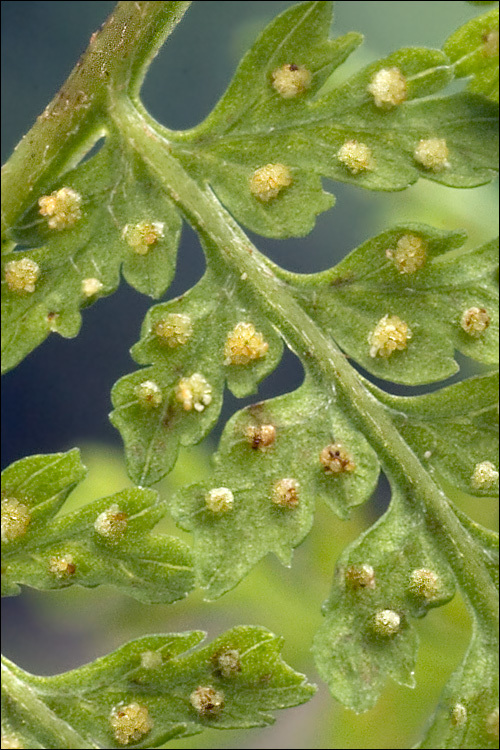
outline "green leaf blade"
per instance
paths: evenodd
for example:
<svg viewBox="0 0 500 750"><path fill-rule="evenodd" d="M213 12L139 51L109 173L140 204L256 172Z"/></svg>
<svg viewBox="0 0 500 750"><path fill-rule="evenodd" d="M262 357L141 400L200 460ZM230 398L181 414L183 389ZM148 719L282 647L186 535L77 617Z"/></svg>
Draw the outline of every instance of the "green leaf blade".
<svg viewBox="0 0 500 750"><path fill-rule="evenodd" d="M498 646L490 641L482 632L475 630L471 643L462 663L452 676L445 687L436 711L421 741L416 747L423 748L446 747L458 747L473 750L477 748L492 749L498 747Z"/></svg>
<svg viewBox="0 0 500 750"><path fill-rule="evenodd" d="M246 56L226 94L206 121L191 131L175 133L160 128L125 100L110 101L109 111L101 115L96 135L106 136L106 144L97 155L54 181L46 191L69 187L81 196L83 217L62 231L47 230L47 219L40 216L37 199L9 231L9 237L27 246L24 254L8 253L6 264L24 258L38 264L40 275L34 291L7 289L4 306L3 367L10 370L53 331L70 338L77 335L81 324L80 309L117 289L120 271L137 290L158 298L172 280L181 223L168 176L157 173L159 159L136 155L137 138L122 138L120 133L132 113L141 131L154 139L158 158L165 147L192 178L211 187L236 218L257 233L273 237L303 236L312 230L318 214L334 205L334 197L322 189L321 176L378 190L401 190L422 177L458 187L471 187L491 180L496 167L494 148L497 116L491 103L480 96L460 94L439 99L427 99L450 81L454 71L443 51L407 48L369 66L340 87L323 89L329 75L361 41L359 35L350 34L335 40L328 39L332 3L309 2L290 8L271 24ZM398 69L406 80L405 100L393 108L377 107L369 88L377 72ZM287 172L286 184L275 198L264 200L250 189L256 172L268 165L282 165ZM306 68L312 77L298 97L283 97L273 85L275 71L287 64ZM133 246L127 238L135 225L161 226L157 240ZM421 143L445 143L445 156L429 165L416 155ZM354 142L371 154L358 166L342 156L342 149ZM79 150L70 163L83 156Z"/></svg>
<svg viewBox="0 0 500 750"><path fill-rule="evenodd" d="M172 280L175 270L177 249L181 228L180 216L149 169L116 137L108 137L108 141L95 156L66 174L48 193L49 197L61 190L71 190L81 198L75 219L51 228L48 222L57 220L57 214L42 217L38 203L32 206L9 234L18 243L33 250L11 252L3 257L2 337L3 347L2 366L6 372L17 364L53 331L67 338L77 336L81 323L80 309L115 291L119 283L121 269L126 280L139 291L154 297L161 296ZM30 292L9 287L8 265L17 262L26 257L39 266L39 276Z"/></svg>
<svg viewBox="0 0 500 750"><path fill-rule="evenodd" d="M84 667L53 677L37 677L23 672L15 666L15 673L30 686L56 716L65 721L85 738L107 747L121 747L133 740L120 741L120 724L113 717L115 711L138 705L143 711L133 743L137 747L156 747L174 737L186 736L200 732L207 727L225 729L264 726L273 722L272 711L306 702L316 689L280 659L282 641L264 628L253 626L242 626L230 630L205 647L193 652L188 652L203 639L203 633L198 632L142 637ZM199 687L209 687L222 697L219 711L200 713L195 708L193 694ZM221 667L221 655L230 653L233 667Z"/></svg>
<svg viewBox="0 0 500 750"><path fill-rule="evenodd" d="M451 500L457 489L488 498L499 479L494 448L498 413L493 396L494 375L481 376L421 397L396 398L370 385L345 361L351 356L369 372L390 381L415 385L441 380L456 372L455 349L486 365L497 364L497 243L463 252L461 236L409 223L371 239L332 270L303 278L274 267L251 245L229 214L264 236L283 237L306 234L335 198L321 189L322 176L376 190L403 190L421 177L460 188L489 182L495 170L495 64L484 51L492 28L480 19L450 37L445 50L403 49L373 64L335 89L328 77L359 43L359 34L328 41L332 3L307 2L289 9L267 28L241 64L227 93L204 123L186 133L171 133L153 123L136 98L145 49L105 88L100 84L99 122L109 139L97 156L62 176L48 167L45 183L83 193L82 216L54 233L35 202L11 231L11 239L28 248L24 257L42 271L34 289L16 285L6 265L6 369L15 365L52 330L71 337L80 327L80 308L117 288L120 272L140 291L158 298L173 277L182 213L201 234L207 258L207 274L191 292L151 309L132 355L146 368L123 378L115 387L113 421L123 434L131 476L140 485L156 483L174 464L179 445L197 443L211 430L220 413L225 384L238 398L252 393L281 360L284 339L306 364L306 382L297 392L242 410L226 425L211 477L178 493L171 503L178 524L194 533L197 580L214 599L234 586L270 551L286 564L311 527L315 501L321 497L342 518L372 494L381 464L395 490L389 512L342 555L315 648L319 668L336 697L359 712L376 702L387 676L411 687L418 640L411 621L452 598L456 580L475 615L471 650L449 685L425 743L489 748L499 717L493 682L498 663L485 664L496 645L494 584L498 584L498 537L466 516ZM200 654L182 655L199 640L200 633L152 637L52 682L16 672L27 699L38 689L47 703L39 718L54 722L67 747L93 745L97 725L100 744L151 746L205 727L262 726L273 720L268 710L304 700L311 687L287 667L276 668L280 643L260 629L242 628L224 636ZM5 497L6 593L17 593L19 584L43 588L109 583L145 602L172 601L185 595L194 581L190 552L179 541L151 533L168 506L142 487L102 499L73 514L55 516L82 470L76 462L54 478L54 487L33 484L33 498L12 472ZM173 11L174 23L186 4L121 4L149 20L150 53L161 37L161 20L153 14ZM403 92L399 101L378 102L375 84L379 72L396 73ZM425 262L409 271L398 263L400 241L421 240ZM280 68L306 73L303 89L289 94L275 85ZM433 99L456 75L474 75L468 92ZM34 723L21 699L9 717L9 727ZM174 317L190 333L158 334L157 326ZM200 711L195 692L215 689L220 688L209 709ZM23 746L53 746L53 737L43 732L23 740ZM276 167L262 193L255 178L261 170ZM235 344L234 332L242 325L255 331ZM203 380L201 395L185 382L196 375ZM7 265L24 256L8 247ZM72 162L82 155L82 131ZM68 164L68 151L62 148L59 164ZM120 44L130 43L124 23ZM421 252L412 245L410 266ZM63 114L49 109L41 119Z"/></svg>
<svg viewBox="0 0 500 750"><path fill-rule="evenodd" d="M418 641L411 618L424 616L431 607L440 606L451 599L455 590L454 578L443 555L427 534L420 514L412 499L395 492L388 512L344 552L338 562L331 594L323 609L326 619L315 636L313 651L320 675L327 682L334 697L357 712L367 711L376 703L387 676L404 685L414 687L414 670Z"/></svg>
<svg viewBox="0 0 500 750"><path fill-rule="evenodd" d="M441 389L437 392L413 397L398 397L387 394L367 383L371 391L384 403L390 407L394 421L404 438L426 466L435 471L451 485L466 493L481 497L491 496L498 493L498 477L479 484L476 467L488 462L495 468L498 458L498 371L471 378Z"/></svg>
<svg viewBox="0 0 500 750"><path fill-rule="evenodd" d="M37 455L18 460L2 471L2 506L8 510L4 518L2 541L16 548L19 543L24 544L31 539L35 540L37 534L62 506L70 492L86 476L86 469L81 462L80 451L76 448L67 452L47 455ZM8 506L10 501L24 505L30 518L25 528L20 527L18 536L15 535L16 527L10 528Z"/></svg>
<svg viewBox="0 0 500 750"><path fill-rule="evenodd" d="M431 382L449 377L457 371L458 366L453 357L454 348L476 360L488 364L496 364L498 360L497 340L498 320L497 242L493 241L479 248L460 253L456 252L464 237L459 233L442 232L423 225L409 224L389 230L366 242L330 271L308 276L278 272L297 290L299 301L320 326L334 337L341 348L372 374L385 380L413 385ZM384 350L384 322L406 324L406 332L401 326L400 349ZM487 319L482 330L465 330L464 316L468 310L483 311ZM414 249L421 260L415 261Z"/></svg>
<svg viewBox="0 0 500 750"><path fill-rule="evenodd" d="M243 60L230 87L212 113L200 126L184 133L169 133L173 152L191 176L201 183L209 183L237 220L266 237L305 236L313 227L316 215L333 204L334 197L322 191L319 176L377 190L402 190L422 177L457 187L469 187L491 181L496 169L495 149L497 112L483 97L459 94L437 99L428 98L453 80L454 70L443 51L415 48L402 49L369 66L337 88L317 86L317 72L327 70L320 61L328 47L332 56L328 72L341 62L360 40L350 35L328 42L327 4L305 2L286 11L267 28ZM290 182L272 199L262 199L252 191L253 175L266 165L279 164L289 170ZM397 71L403 76L405 92L395 106L377 105L370 90L379 71ZM280 65L292 64L311 73L310 83L298 94L281 96L273 81ZM437 142L444 149L437 161L420 155L419 149L434 148ZM342 150L353 145L365 151L353 161ZM311 21L311 34L304 40L298 30ZM321 45L316 40L316 23L323 26Z"/></svg>
<svg viewBox="0 0 500 750"><path fill-rule="evenodd" d="M183 489L171 501L171 511L179 525L194 534L197 577L209 600L216 598L235 586L266 554L273 552L285 566L291 563L293 548L300 544L311 528L316 500L322 499L342 518L348 517L351 508L366 501L375 488L379 469L375 454L359 432L321 392L306 381L302 388L293 393L251 406L237 413L226 425L215 460L214 474L203 483ZM333 450L341 448L349 458L349 467L344 471L338 461L338 474L328 473L320 458L329 445ZM229 507L212 505L211 495L221 493L229 496Z"/></svg>
<svg viewBox="0 0 500 750"><path fill-rule="evenodd" d="M136 488L123 491L91 503L76 511L54 517L71 490L82 477L83 469L79 463L64 471L64 464L79 462L78 450L65 454L30 457L11 466L2 473L2 554L4 562L2 581L2 595L18 594L20 584L43 590L59 589L74 585L91 588L108 583L143 602L171 602L186 596L193 586L192 558L189 548L177 538L151 534L151 530L164 515L165 507L158 501L157 492Z"/></svg>
<svg viewBox="0 0 500 750"><path fill-rule="evenodd" d="M472 92L484 95L493 101L498 103L499 61L498 40L499 14L498 7L467 22L449 37L444 46L444 50L454 65L457 77L471 77L468 88Z"/></svg>
<svg viewBox="0 0 500 750"><path fill-rule="evenodd" d="M220 413L225 382L236 396L241 397L255 392L260 381L276 368L282 356L283 342L253 299L246 281L209 263L205 276L195 287L181 297L150 309L143 325L140 342L133 347L133 357L141 364L152 364L152 366L124 377L113 387L112 398L115 409L111 416L112 423L120 430L126 446L128 465L132 477L138 484L146 485L155 483L173 467L180 444L191 445L200 441L214 425ZM141 383L153 381L161 390L161 400L155 409L142 404L136 392ZM234 344L243 355L234 363L228 357L228 342L241 325L254 327L247 350L244 336ZM158 324L179 320L187 326L186 340L158 335ZM205 400L196 397L197 388L205 391ZM194 400L188 400L188 394L194 387Z"/></svg>
<svg viewBox="0 0 500 750"><path fill-rule="evenodd" d="M247 130L250 123L258 132L262 119L272 124L276 119L286 119L291 111L304 110L304 95L284 101L271 85L264 87L263 82L271 83L273 71L284 64L290 63L307 67L312 77L306 93L313 95L317 93L330 75L362 41L362 35L351 33L334 40L327 39L333 16L333 2L302 2L286 10L269 24L243 58L227 90L212 112L204 122L183 136L189 138L193 135L206 135L216 132Z"/></svg>

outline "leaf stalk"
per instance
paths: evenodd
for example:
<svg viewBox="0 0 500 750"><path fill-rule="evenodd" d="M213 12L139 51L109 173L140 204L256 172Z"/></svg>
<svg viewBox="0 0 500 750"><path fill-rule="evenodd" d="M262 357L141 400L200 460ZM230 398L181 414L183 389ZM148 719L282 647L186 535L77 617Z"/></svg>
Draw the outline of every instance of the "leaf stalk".
<svg viewBox="0 0 500 750"><path fill-rule="evenodd" d="M331 337L325 335L297 302L285 283L274 274L273 265L261 254L218 200L209 187L201 188L170 153L169 143L160 130L152 127L150 118L146 119L128 103L121 101L114 111L115 122L130 144L148 164L168 194L197 232L206 239L206 250L210 261L217 265L223 263L234 271L236 278L246 278L256 302L271 319L291 350L295 352L314 376L320 379L327 390L333 390L339 404L365 434L376 452L389 479L403 490L408 502L420 504L429 531L444 549L464 595L483 629L493 636L498 626L498 597L478 546L457 518L443 490L437 485L398 431L385 407L366 389L360 377Z"/></svg>

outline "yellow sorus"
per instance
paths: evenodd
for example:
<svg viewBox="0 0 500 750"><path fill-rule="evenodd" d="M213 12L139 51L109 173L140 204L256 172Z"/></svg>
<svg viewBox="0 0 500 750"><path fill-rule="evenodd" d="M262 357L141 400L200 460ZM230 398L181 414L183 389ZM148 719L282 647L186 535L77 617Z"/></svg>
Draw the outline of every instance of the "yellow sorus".
<svg viewBox="0 0 500 750"><path fill-rule="evenodd" d="M411 574L408 587L410 592L415 596L428 601L435 599L439 591L439 579L436 573L430 569L422 568L414 570Z"/></svg>
<svg viewBox="0 0 500 750"><path fill-rule="evenodd" d="M216 690L210 686L200 686L191 693L189 700L191 704L200 716L207 717L216 716L220 714L224 706L224 694L220 691Z"/></svg>
<svg viewBox="0 0 500 750"><path fill-rule="evenodd" d="M158 240L164 236L164 223L157 222L142 221L136 224L127 224L122 231L122 236L130 247L139 255L146 255L152 247L156 244Z"/></svg>
<svg viewBox="0 0 500 750"><path fill-rule="evenodd" d="M85 297L89 297L93 296L103 289L104 284L96 278L93 277L82 280L82 292Z"/></svg>
<svg viewBox="0 0 500 750"><path fill-rule="evenodd" d="M377 612L374 618L373 624L373 628L376 634L383 637L391 637L395 635L399 632L401 624L401 616L396 612L390 609L386 609Z"/></svg>
<svg viewBox="0 0 500 750"><path fill-rule="evenodd" d="M292 176L289 168L282 164L276 164L270 163L255 170L250 179L250 191L255 197L264 202L268 202L276 198L283 189L290 186L292 182Z"/></svg>
<svg viewBox="0 0 500 750"><path fill-rule="evenodd" d="M240 655L238 650L234 649L227 649L218 653L215 658L216 665L223 677L227 678L231 677L241 671Z"/></svg>
<svg viewBox="0 0 500 750"><path fill-rule="evenodd" d="M355 465L351 455L341 443L334 443L326 446L321 452L319 458L321 463L324 468L326 474L330 474L334 475L354 471Z"/></svg>
<svg viewBox="0 0 500 750"><path fill-rule="evenodd" d="M188 315L182 314L172 313L156 322L154 326L154 332L160 342L165 344L170 347L174 347L185 344L192 334L193 330L191 319Z"/></svg>
<svg viewBox="0 0 500 750"><path fill-rule="evenodd" d="M224 513L232 509L234 501L234 497L232 491L224 487L220 487L209 491L205 496L205 502L207 509L214 513Z"/></svg>
<svg viewBox="0 0 500 750"><path fill-rule="evenodd" d="M375 166L375 162L372 155L371 149L364 143L353 140L349 140L343 144L337 153L337 157L347 168L351 173L355 175L363 171L371 171Z"/></svg>
<svg viewBox="0 0 500 750"><path fill-rule="evenodd" d="M248 441L252 448L262 450L270 446L275 442L276 436L276 428L271 424L264 424L259 426L253 425L249 425L246 429L245 433Z"/></svg>
<svg viewBox="0 0 500 750"><path fill-rule="evenodd" d="M22 258L19 260L12 260L7 263L4 270L6 282L9 290L20 294L25 293L33 293L35 290L35 284L40 275L40 267L36 262L28 258Z"/></svg>
<svg viewBox="0 0 500 750"><path fill-rule="evenodd" d="M122 511L117 504L112 504L107 510L98 515L94 523L94 528L97 533L111 541L116 542L124 536L128 525L128 514Z"/></svg>
<svg viewBox="0 0 500 750"><path fill-rule="evenodd" d="M72 555L67 555L61 556L54 556L49 559L49 572L53 574L57 578L62 579L75 573L76 569Z"/></svg>
<svg viewBox="0 0 500 750"><path fill-rule="evenodd" d="M483 35L483 47L482 52L485 57L493 57L498 56L499 52L499 29L492 29L492 30Z"/></svg>
<svg viewBox="0 0 500 750"><path fill-rule="evenodd" d="M153 380L147 380L135 387L135 393L140 404L147 408L156 408L161 405L163 398L161 389Z"/></svg>
<svg viewBox="0 0 500 750"><path fill-rule="evenodd" d="M346 568L344 576L346 584L351 590L366 589L375 589L376 585L374 568L370 565L366 564L360 565L352 565Z"/></svg>
<svg viewBox="0 0 500 750"><path fill-rule="evenodd" d="M451 165L448 160L449 152L445 139L434 138L430 139L424 139L420 140L414 151L414 159L421 164L427 169L437 172L447 168Z"/></svg>
<svg viewBox="0 0 500 750"><path fill-rule="evenodd" d="M463 330L472 337L478 337L489 327L491 320L486 308L472 307L463 312L460 323Z"/></svg>
<svg viewBox="0 0 500 750"><path fill-rule="evenodd" d="M304 67L292 64L286 64L274 70L271 75L273 87L282 97L286 99L295 97L302 93L310 86L312 78L311 72Z"/></svg>
<svg viewBox="0 0 500 750"><path fill-rule="evenodd" d="M116 741L123 745L137 742L145 736L153 727L153 721L146 706L133 702L127 705L119 706L113 708L109 719Z"/></svg>
<svg viewBox="0 0 500 750"><path fill-rule="evenodd" d="M487 733L498 741L499 733L499 709L497 706L486 718L485 724Z"/></svg>
<svg viewBox="0 0 500 750"><path fill-rule="evenodd" d="M288 509L295 509L299 504L299 484L294 478L285 478L275 483L272 494L272 502L277 506Z"/></svg>
<svg viewBox="0 0 500 750"><path fill-rule="evenodd" d="M393 352L397 350L404 350L407 345L407 341L411 338L412 334L407 324L397 316L393 316L385 315L377 324L374 330L369 334L368 341L370 345L370 356L374 358L378 356L384 358L390 357Z"/></svg>
<svg viewBox="0 0 500 750"><path fill-rule="evenodd" d="M451 722L453 726L461 726L466 723L467 717L467 710L465 706L460 703L456 703L450 713Z"/></svg>
<svg viewBox="0 0 500 750"><path fill-rule="evenodd" d="M499 473L493 463L489 461L484 461L476 464L471 479L471 484L473 488L487 490L496 484L499 478Z"/></svg>
<svg viewBox="0 0 500 750"><path fill-rule="evenodd" d="M393 261L398 271L402 274L413 274L425 265L427 258L427 246L422 238L411 234L405 234L398 241L395 250L391 249L386 250L386 256Z"/></svg>
<svg viewBox="0 0 500 750"><path fill-rule="evenodd" d="M48 224L49 228L59 230L65 229L74 225L81 217L81 203L82 199L79 193L69 187L64 187L48 195L40 197L38 201L40 214L45 217L48 217Z"/></svg>
<svg viewBox="0 0 500 750"><path fill-rule="evenodd" d="M31 512L28 506L15 498L9 497L4 497L1 502L1 537L3 542L10 542L16 540L25 535L31 519Z"/></svg>
<svg viewBox="0 0 500 750"><path fill-rule="evenodd" d="M181 403L186 411L190 411L193 409L201 413L212 401L212 388L206 379L199 373L195 373L187 378L182 378L177 385L175 393L177 401Z"/></svg>
<svg viewBox="0 0 500 750"><path fill-rule="evenodd" d="M262 358L268 350L269 346L259 331L258 333L252 323L241 323L237 324L233 330L228 336L224 348L224 365L244 365L249 363L250 361Z"/></svg>
<svg viewBox="0 0 500 750"><path fill-rule="evenodd" d="M399 105L405 101L407 97L407 86L406 79L397 67L380 69L372 78L370 83L367 88L368 92L373 96L375 105L380 108L388 109Z"/></svg>
<svg viewBox="0 0 500 750"><path fill-rule="evenodd" d="M141 667L145 669L155 669L162 665L162 657L160 653L152 650L148 650L141 653Z"/></svg>

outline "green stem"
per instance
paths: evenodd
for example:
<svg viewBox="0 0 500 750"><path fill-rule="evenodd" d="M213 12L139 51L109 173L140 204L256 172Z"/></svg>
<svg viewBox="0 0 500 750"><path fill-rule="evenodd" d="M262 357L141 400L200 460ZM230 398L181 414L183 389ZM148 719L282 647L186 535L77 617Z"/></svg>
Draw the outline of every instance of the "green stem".
<svg viewBox="0 0 500 750"><path fill-rule="evenodd" d="M18 145L2 171L2 237L32 203L33 197L45 193L60 175L77 164L83 156L106 131L105 116L111 94L126 93L136 102L140 85L147 69L158 49L180 20L191 2L119 2L111 15L99 31L93 34L86 52L78 62L66 82Z"/></svg>
<svg viewBox="0 0 500 750"><path fill-rule="evenodd" d="M202 189L170 154L168 141L142 114L138 91L146 70L158 48L187 10L190 2L120 2L100 31L92 36L89 47L58 94L20 144L4 168L2 221L10 227L31 204L35 195L40 195L67 169L77 163L92 144L107 130L106 113L112 114L121 131L149 164L166 190L197 230L211 240L219 250L214 262L224 261L240 277L245 273L257 303L263 307L276 324L288 344L329 389L334 388L338 401L369 439L390 479L404 489L409 502L420 502L429 528L445 549L461 587L484 627L490 629L497 616L495 593L479 550L452 510L443 491L436 485L399 433L385 408L365 387L336 344L318 328L296 301L284 282L276 277L269 262L256 249L208 188Z"/></svg>
<svg viewBox="0 0 500 750"><path fill-rule="evenodd" d="M497 626L497 596L487 569L483 563L479 549L457 518L449 504L445 494L436 484L397 430L384 406L366 389L357 373L334 342L322 332L297 302L284 282L275 276L270 265L222 206L209 188L202 189L185 171L178 161L170 154L169 144L158 129L153 130L141 114L121 102L114 112L116 123L129 142L138 152L197 231L212 241L218 249L212 261L219 264L221 259L240 277L244 275L258 303L277 326L290 348L306 363L309 370L322 380L327 389L334 389L337 401L369 439L377 453L388 477L402 488L411 503L420 503L428 528L445 551L459 583L482 625L488 632Z"/></svg>
<svg viewBox="0 0 500 750"><path fill-rule="evenodd" d="M17 724L19 734L22 735L24 725L28 728L36 728L35 733L42 747L62 747L70 749L87 748L98 748L97 744L90 744L64 721L56 716L53 712L34 691L27 681L23 679L24 671L2 656L2 662L1 669L3 698L2 702L6 710L6 721L11 715L14 732Z"/></svg>

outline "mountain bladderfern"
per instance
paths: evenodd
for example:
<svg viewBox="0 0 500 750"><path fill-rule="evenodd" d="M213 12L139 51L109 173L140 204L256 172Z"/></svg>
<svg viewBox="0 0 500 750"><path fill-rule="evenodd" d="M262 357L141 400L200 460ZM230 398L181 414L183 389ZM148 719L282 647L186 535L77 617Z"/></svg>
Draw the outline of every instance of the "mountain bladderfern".
<svg viewBox="0 0 500 750"><path fill-rule="evenodd" d="M179 601L198 584L212 601L233 588L271 551L286 565L311 528L320 499L342 519L372 496L382 470L393 493L387 512L340 554L313 648L317 669L336 699L359 713L375 705L388 675L399 684L413 686L417 645L414 621L461 592L472 620L472 638L463 662L451 676L420 743L421 747L495 747L498 736L498 536L472 520L458 505L457 491L482 499L498 492L498 377L491 367L498 362L497 241L464 250L465 235L414 222L401 223L368 239L333 268L310 275L285 271L262 254L242 229L273 239L307 235L335 197L323 189L322 178L380 191L403 190L421 178L452 187L472 188L492 180L497 168L498 10L487 10L451 35L441 49L403 48L339 82L335 72L362 40L355 32L331 40L332 2L306 2L290 7L266 28L241 62L225 94L204 122L188 131L169 130L154 120L139 100L139 89L154 55L188 9L189 2L119 2L60 91L4 166L2 213L2 371L13 369L53 331L70 338L79 332L82 309L116 290L121 276L141 293L160 299L172 282L183 222L196 230L207 261L203 277L185 294L150 307L132 355L140 367L114 385L112 421L123 437L130 478L138 485L65 513L65 500L86 473L77 451L31 456L11 464L2 474L2 593L12 596L24 585L43 590L109 584L144 603ZM307 702L315 688L280 659L281 640L261 626L232 627L208 646L192 651L204 637L200 631L140 637L88 665L54 677L37 677L4 660L2 733L4 747L152 747L205 729L259 726L272 722L271 710ZM199 443L218 422L226 386L238 399L252 394L282 360L286 346L300 358L306 375L299 389L237 410L224 427L211 472L167 497L150 488L175 467L179 447ZM486 366L482 374L419 395L395 396L380 381L416 386L440 382L458 372L455 351ZM153 529L170 512L180 528L192 533L193 546ZM469 81L448 93L446 86L463 76Z"/></svg>

